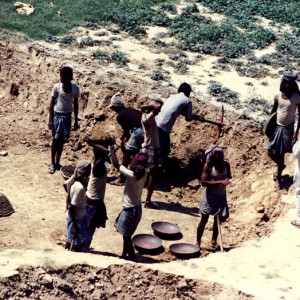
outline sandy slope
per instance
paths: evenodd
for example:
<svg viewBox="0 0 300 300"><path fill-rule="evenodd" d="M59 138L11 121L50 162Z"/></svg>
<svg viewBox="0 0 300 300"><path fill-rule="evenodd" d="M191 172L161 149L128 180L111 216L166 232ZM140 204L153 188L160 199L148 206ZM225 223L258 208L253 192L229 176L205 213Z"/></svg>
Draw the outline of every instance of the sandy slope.
<svg viewBox="0 0 300 300"><path fill-rule="evenodd" d="M212 77L224 83L233 84L246 97L249 91L245 89L244 81L248 78L238 78L235 73L211 72L211 64L215 58L204 59L194 65L186 76L171 73L168 82L159 83L151 81L146 73L135 67L146 57L150 71L158 54L148 55L149 48L144 49L138 42L126 36L126 44L119 45L123 51L135 49L141 55L132 58L133 63L126 70L112 65L102 65L88 56L92 50L60 49L51 45L44 45L43 52L36 51L37 45L30 54L26 45L0 44L1 69L0 76L0 131L1 150L8 150L8 156L0 158L0 191L6 194L11 201L16 211L11 217L0 219L0 255L1 275L5 276L22 264L38 265L67 266L74 263L87 263L100 267L125 263L118 258L122 238L114 231L113 222L120 209L122 189L108 185L106 199L109 217L107 228L97 232L93 242L94 254L77 254L65 252L62 248L65 237L65 221L63 180L60 174L47 175L47 167L50 157L50 137L47 128L47 109L52 85L58 80L58 68L66 63L75 69L75 81L79 83L83 94L80 110L80 132L73 132L62 158L63 163L73 163L79 158L91 158L91 152L82 140L87 135L98 137L105 133L116 134L118 129L114 121L114 115L106 108L110 98L117 90L121 90L128 104L138 108L147 96L155 94L166 98L182 80L186 80L193 85L195 92L193 96L194 105L209 118L216 119L219 114L219 108L201 101L205 96L206 87L196 80L200 75L203 84ZM233 167L234 183L228 190L231 215L229 221L223 225L223 231L225 247L234 247L227 253L210 255L204 250L201 258L188 261L175 261L168 251L169 242L164 241L165 253L158 256L138 256L138 261L148 267L192 278L221 283L252 295L259 299L300 299L296 273L299 257L297 252L299 231L289 224L293 211L293 190L291 183L294 160L290 154L284 175L286 180L285 190L274 194L272 176L272 165L265 154L266 139L257 128L254 120L239 120L239 114L226 109L226 127L225 136L221 142ZM181 228L185 242L195 243L195 233L199 218L197 214L198 202L202 190L197 180L200 155L215 137L215 128L205 124L187 124L179 118L172 135L173 149L171 154L173 158L172 173L166 180L172 188L170 192L156 191L153 198L162 206L159 211L145 210L137 233L151 233L151 222L162 220L177 223ZM273 95L279 80L268 78L269 86L264 86L254 80L254 89L264 95ZM16 97L9 94L11 83L18 84L20 94ZM211 237L211 222L205 232L204 245ZM104 121L98 122L96 116L105 116ZM232 299L230 290L223 299Z"/></svg>

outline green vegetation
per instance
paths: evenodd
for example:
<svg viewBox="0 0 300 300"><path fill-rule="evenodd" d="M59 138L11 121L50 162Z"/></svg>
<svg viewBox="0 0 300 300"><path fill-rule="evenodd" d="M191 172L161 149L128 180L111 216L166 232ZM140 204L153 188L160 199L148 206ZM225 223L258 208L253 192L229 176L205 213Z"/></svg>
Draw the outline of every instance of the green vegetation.
<svg viewBox="0 0 300 300"><path fill-rule="evenodd" d="M77 0L79 1L62 0L52 1L53 5L48 1L31 0L30 2L35 8L35 12L29 16L16 14L14 5L14 1L1 0L0 19L0 28L26 33L30 38L37 39L45 39L50 36L65 35L71 29L78 26L85 26L90 28L94 28L101 24L110 20L119 24L122 30L127 30L131 33L136 33L135 28L139 28L144 24L164 24L168 19L162 11L156 12L150 7L162 2L158 0L129 0L131 1L113 0L108 1L102 0Z"/></svg>
<svg viewBox="0 0 300 300"><path fill-rule="evenodd" d="M164 48L173 46L180 50L187 50L200 53L217 55L224 58L234 59L245 56L253 57L253 50L264 49L272 43L276 43L276 53L266 55L253 63L270 65L275 68L282 67L289 69L299 67L300 49L300 43L298 38L300 34L300 2L295 0L263 0L240 1L230 0L198 0L186 5L179 16L174 0L165 1L155 0L112 0L108 1L100 0L79 0L75 2L68 0L58 0L54 2L33 0L31 2L35 8L35 12L30 16L18 15L15 11L13 2L7 0L1 2L0 19L0 28L27 33L30 38L43 39L49 42L58 42L63 45L74 44L78 43L80 47L100 45L99 41L87 37L78 42L68 33L70 29L79 26L84 26L91 29L98 29L103 25L114 22L115 26L111 26L111 31L115 33L125 31L134 36L139 36L145 34L145 26L150 25L163 26L169 28L169 33L165 33L154 40L155 46ZM269 29L261 25L262 21L258 16L264 17L276 22L292 25L292 33L288 35L277 24L277 28L274 24ZM227 16L221 21L216 22L209 18L202 15L198 3L202 4L213 11ZM237 71L247 77L250 72L252 77L260 77L265 73L265 69L261 72L251 65L249 71L237 65ZM166 36L174 37L176 41L175 45L164 42ZM278 33L273 30L280 29ZM178 68L182 68L182 62ZM99 36L106 34L102 32Z"/></svg>
<svg viewBox="0 0 300 300"><path fill-rule="evenodd" d="M151 79L155 81L165 80L164 79L164 77L160 69L155 69L157 70L154 70L150 76Z"/></svg>
<svg viewBox="0 0 300 300"><path fill-rule="evenodd" d="M117 50L112 52L111 54L108 52L100 50L97 50L92 53L92 57L93 57L96 59L101 61L110 63L111 62L115 63L118 66L126 66L129 61L125 53L122 52Z"/></svg>
<svg viewBox="0 0 300 300"><path fill-rule="evenodd" d="M215 100L220 102L225 103L232 105L235 109L239 109L242 107L238 98L239 97L238 93L235 92L225 87L223 87L221 83L214 81L209 81L208 92L211 96L213 96Z"/></svg>
<svg viewBox="0 0 300 300"><path fill-rule="evenodd" d="M248 108L250 111L255 112L259 112L264 114L268 114L270 112L271 108L272 105L266 100L261 98L251 98L249 101Z"/></svg>
<svg viewBox="0 0 300 300"><path fill-rule="evenodd" d="M151 7L151 2L153 3L155 1L127 1L125 2L121 1L119 5L106 14L106 19L113 22L118 25L120 29L126 31L130 34L135 36L140 35L145 33L145 29L141 26L147 25L168 26L170 22L169 18L164 11L160 10L156 10ZM132 5L127 5L130 3Z"/></svg>

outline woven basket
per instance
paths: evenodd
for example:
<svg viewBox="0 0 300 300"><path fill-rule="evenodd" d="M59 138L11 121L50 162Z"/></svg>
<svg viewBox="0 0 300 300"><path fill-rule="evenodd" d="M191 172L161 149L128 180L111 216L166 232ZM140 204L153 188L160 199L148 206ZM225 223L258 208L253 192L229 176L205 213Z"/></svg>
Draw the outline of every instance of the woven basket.
<svg viewBox="0 0 300 300"><path fill-rule="evenodd" d="M0 217L5 217L9 216L13 213L15 212L10 202L6 196L2 193L0 193Z"/></svg>
<svg viewBox="0 0 300 300"><path fill-rule="evenodd" d="M66 180L67 180L73 175L75 168L75 166L70 165L67 165L63 166L60 170L62 177Z"/></svg>

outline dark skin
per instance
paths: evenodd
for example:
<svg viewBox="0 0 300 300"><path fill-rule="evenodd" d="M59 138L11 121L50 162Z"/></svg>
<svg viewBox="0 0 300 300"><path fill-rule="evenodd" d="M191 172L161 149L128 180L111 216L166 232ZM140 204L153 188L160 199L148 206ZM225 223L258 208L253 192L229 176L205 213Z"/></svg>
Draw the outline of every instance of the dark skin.
<svg viewBox="0 0 300 300"><path fill-rule="evenodd" d="M159 166L155 166L151 168L149 168L148 179L147 194L145 202L145 206L148 206L152 204L151 199L157 179L161 170ZM144 112L149 113L152 111L155 116L160 112L162 104L153 104L149 105L145 105L140 109ZM145 129L146 131L150 129L150 125L148 124L144 124Z"/></svg>
<svg viewBox="0 0 300 300"><path fill-rule="evenodd" d="M129 140L131 133L130 135L130 130L127 128L122 127L123 131L123 132L121 137L116 139L116 144L118 147L116 150L119 148L122 150L123 154L122 165L124 165L126 167L128 166L133 157L137 152L138 151L133 151L127 150L125 147L125 143ZM124 106L122 106L120 107L112 107L110 108L118 114L126 107ZM119 178L121 182L125 182L126 178L121 174L120 173Z"/></svg>
<svg viewBox="0 0 300 300"><path fill-rule="evenodd" d="M104 173L106 169L105 164L105 162L109 153L109 150L105 147L94 142L90 140L87 140L88 146L89 144L92 148L93 146L94 157L93 164L92 173L96 178L100 178ZM96 226L93 221L89 221L89 226L91 233L92 237L97 227Z"/></svg>
<svg viewBox="0 0 300 300"><path fill-rule="evenodd" d="M218 126L220 128L221 128L225 125L224 124L212 121L205 119L206 118L202 115L193 114L192 117L193 118L186 118L187 123L188 122L192 121L196 121L210 123L210 124ZM186 95L185 96L189 98L190 96L190 92L182 92Z"/></svg>
<svg viewBox="0 0 300 300"><path fill-rule="evenodd" d="M127 259L127 254L129 259L135 261L135 253L132 241L131 236L123 236L123 249L121 257L125 259ZM110 150L111 160L115 168L119 170L120 166L120 164L119 163L113 147L111 147Z"/></svg>
<svg viewBox="0 0 300 300"><path fill-rule="evenodd" d="M62 153L64 144L67 141L64 139L54 139L52 140L51 151L51 165L54 166L59 166ZM72 91L72 87L71 78L69 78L63 74L60 74L60 79L62 84L62 88L65 93L68 94ZM49 116L48 127L51 131L53 129L54 109L56 98L52 96L49 108ZM77 130L79 128L78 121L78 98L74 98L74 104L73 102L74 112L74 125L73 130Z"/></svg>
<svg viewBox="0 0 300 300"><path fill-rule="evenodd" d="M280 189L280 185L282 178L282 173L285 167L284 154L274 154L270 152L268 154L270 158L274 161L277 166L277 170L276 174L274 174L275 187L276 191L279 187ZM296 143L299 132L300 124L300 105L297 105L298 115L297 127L292 139L292 146ZM278 101L275 97L272 109L270 113L270 115L271 115L277 111L278 107ZM288 101L289 97L283 93L281 93L281 98ZM285 84L287 89L289 88L289 84L287 81Z"/></svg>
<svg viewBox="0 0 300 300"><path fill-rule="evenodd" d="M80 232L77 222L76 215L76 206L70 203L67 204L67 209L69 210L69 214L72 221L73 226L72 227L72 231L74 235L74 238L75 240L78 236ZM78 179L79 183L80 181L85 187L87 182L88 178L88 177ZM72 250L78 251L81 251L80 246L77 246L77 248ZM70 247L69 243L66 243L66 249L69 249Z"/></svg>
<svg viewBox="0 0 300 300"><path fill-rule="evenodd" d="M206 187L209 186L221 185L226 186L232 183L231 180L231 174L230 167L229 163L225 162L223 154L218 151L216 155L215 154L213 165L208 165L210 164L205 163L201 177L201 184ZM197 230L197 242L200 247L203 234L204 230L209 218L209 215L202 214ZM228 179L215 181L209 179L212 168L213 166L218 173L223 173L226 167ZM218 229L217 214L214 217L211 245L216 245L219 232Z"/></svg>

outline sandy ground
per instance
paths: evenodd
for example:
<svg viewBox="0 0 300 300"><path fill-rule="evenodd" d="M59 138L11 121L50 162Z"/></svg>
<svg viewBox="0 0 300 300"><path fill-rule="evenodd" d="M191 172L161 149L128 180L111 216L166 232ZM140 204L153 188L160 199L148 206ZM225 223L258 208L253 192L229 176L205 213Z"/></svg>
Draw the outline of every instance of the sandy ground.
<svg viewBox="0 0 300 300"><path fill-rule="evenodd" d="M127 68L117 68L113 65L101 64L90 57L91 49L61 49L55 45L35 44L32 53L28 52L28 44L0 43L1 70L0 75L0 150L6 150L9 155L0 158L0 189L10 200L16 212L9 217L0 219L0 275L4 277L16 272L16 268L25 265L60 268L76 264L86 264L99 268L128 263L120 259L122 238L114 229L114 221L121 208L122 187L107 186L106 201L109 219L105 229L98 230L93 241L91 253L79 254L64 251L65 233L65 193L62 185L64 180L59 172L52 175L46 174L50 158L50 135L47 129L47 110L52 86L58 79L58 71L61 65L71 65L75 71L75 82L79 83L83 95L80 104L80 130L73 133L65 148L62 160L63 164L74 164L79 158L91 158L91 151L83 141L84 136L98 137L107 133L118 136L118 128L115 123L115 115L107 109L110 97L120 89L128 105L138 108L145 100L146 96L159 95L164 99L185 79L194 87L193 105L211 119L217 119L220 112L213 100L208 103L201 100L208 99L206 94L207 82L212 78L239 91L242 98L247 98L250 88L243 83L253 81L252 91L271 100L277 91L278 79L266 78L268 86L261 85L261 81L238 76L235 72L213 71L211 67L216 57L203 58L192 66L187 76L171 73L167 81L159 83L149 79L149 73L159 55L156 50L151 52L151 41L138 41L121 34L123 41L116 41L119 47L130 55L133 49L140 54L132 57L132 62ZM232 166L234 180L228 191L230 218L222 227L224 245L228 253L212 253L206 249L202 249L200 258L186 261L176 260L169 252L170 241L163 241L164 253L156 256L137 254L136 265L211 283L211 291L215 282L222 285L216 294L209 294L212 299L238 299L239 291L259 299L300 299L300 293L295 269L299 262L299 230L289 225L294 213L292 177L295 160L292 155L287 155L287 167L284 172L285 185L282 191L275 193L272 175L274 167L266 155L266 139L258 128L255 120L240 120L240 113L226 108L225 121L226 125L225 136L220 141ZM143 210L143 217L136 233L152 233L151 224L155 221L167 221L175 223L179 226L183 235L182 242L196 243L196 229L199 221L198 202L203 189L198 183L200 155L214 139L216 129L207 124L187 123L179 117L172 135L171 172L164 180L169 189L155 191L153 198L160 206L160 210ZM211 220L203 236L203 247L211 238ZM9 93L12 82L19 87L19 96L13 96ZM135 67L146 59L149 69L145 71ZM160 28L154 28L148 38L153 37ZM43 52L35 50L42 45Z"/></svg>

